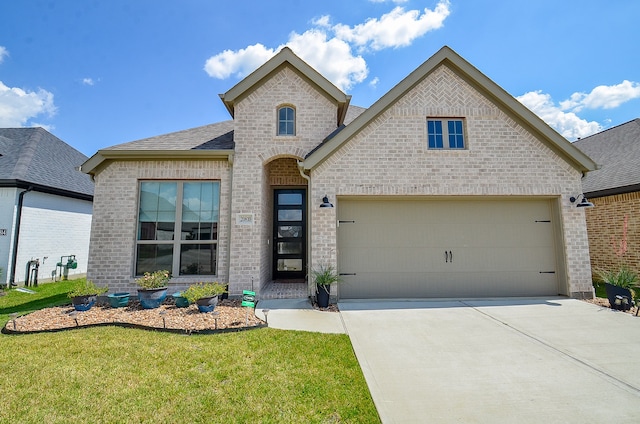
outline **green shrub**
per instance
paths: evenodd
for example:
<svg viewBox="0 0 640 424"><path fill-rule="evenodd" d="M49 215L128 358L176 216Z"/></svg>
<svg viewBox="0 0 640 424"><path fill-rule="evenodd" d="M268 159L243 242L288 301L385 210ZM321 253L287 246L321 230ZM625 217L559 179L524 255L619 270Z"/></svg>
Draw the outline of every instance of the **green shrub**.
<svg viewBox="0 0 640 424"><path fill-rule="evenodd" d="M83 279L78 282L68 294L68 298L72 298L80 296L97 295L105 293L108 291L108 287L99 287L89 280Z"/></svg>
<svg viewBox="0 0 640 424"><path fill-rule="evenodd" d="M145 272L143 276L137 279L136 278L136 283L140 288L145 289L153 289L158 288L167 287L169 281L171 277L169 270L158 270L152 273Z"/></svg>
<svg viewBox="0 0 640 424"><path fill-rule="evenodd" d="M318 267L311 270L311 275L315 284L322 286L326 286L330 285L334 283L338 283L342 280L340 276L332 265L322 263Z"/></svg>
<svg viewBox="0 0 640 424"><path fill-rule="evenodd" d="M182 296L186 298L190 303L194 303L200 298L217 296L222 294L227 291L226 286L218 282L208 282L206 283L202 282L197 284L192 285L186 290L182 292Z"/></svg>
<svg viewBox="0 0 640 424"><path fill-rule="evenodd" d="M598 271L598 274L601 280L610 284L628 289L636 287L638 280L638 274L630 269L626 266L622 266L619 270L615 271Z"/></svg>

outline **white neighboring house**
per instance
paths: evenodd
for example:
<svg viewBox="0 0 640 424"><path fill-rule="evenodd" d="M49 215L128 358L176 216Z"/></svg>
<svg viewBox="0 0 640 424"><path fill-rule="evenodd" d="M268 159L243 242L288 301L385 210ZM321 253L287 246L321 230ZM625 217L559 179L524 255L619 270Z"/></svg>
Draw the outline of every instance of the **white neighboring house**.
<svg viewBox="0 0 640 424"><path fill-rule="evenodd" d="M60 262L66 265L73 254L77 263L76 268L66 267L68 276L78 276L86 274L92 214L93 182L89 176L79 171L79 166L86 160L86 156L42 128L0 128L0 266L2 270L0 285L23 284L28 280L33 283L37 263L37 277L39 281L48 280L65 273L65 268L56 266Z"/></svg>

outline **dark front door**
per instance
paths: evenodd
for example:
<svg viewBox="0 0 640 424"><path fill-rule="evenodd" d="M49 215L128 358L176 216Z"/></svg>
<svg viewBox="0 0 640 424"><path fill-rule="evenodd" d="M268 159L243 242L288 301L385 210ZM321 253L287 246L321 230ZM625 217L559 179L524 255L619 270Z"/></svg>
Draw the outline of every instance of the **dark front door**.
<svg viewBox="0 0 640 424"><path fill-rule="evenodd" d="M276 189L274 193L274 220L273 267L273 280L294 279L301 279L305 278L306 260L306 189Z"/></svg>

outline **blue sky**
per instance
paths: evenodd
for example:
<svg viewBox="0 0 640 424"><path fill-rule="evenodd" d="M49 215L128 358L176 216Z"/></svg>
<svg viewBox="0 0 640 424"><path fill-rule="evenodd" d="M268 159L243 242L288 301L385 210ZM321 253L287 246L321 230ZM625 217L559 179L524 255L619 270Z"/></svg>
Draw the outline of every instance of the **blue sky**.
<svg viewBox="0 0 640 424"><path fill-rule="evenodd" d="M245 0L226 2L211 0L24 0L0 2L0 127L41 126L90 157L99 149L120 143L231 119L218 96L286 45L351 96L353 105L368 107L443 46L447 44L571 141L640 117L639 1L541 0L523 2L510 0L386 0L278 0Z"/></svg>

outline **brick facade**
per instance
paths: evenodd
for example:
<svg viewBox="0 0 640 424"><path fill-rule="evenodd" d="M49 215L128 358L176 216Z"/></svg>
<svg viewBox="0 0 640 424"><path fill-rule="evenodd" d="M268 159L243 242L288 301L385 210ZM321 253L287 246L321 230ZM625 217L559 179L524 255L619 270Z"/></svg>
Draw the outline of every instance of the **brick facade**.
<svg viewBox="0 0 640 424"><path fill-rule="evenodd" d="M271 243L272 233L273 185L306 185L306 181L290 166L298 160L303 160L304 156L336 128L336 106L296 73L285 67L235 105L235 124L234 139L236 143L233 176L232 216L238 213L253 213L255 217L255 226L236 226L233 219L231 225L231 262L229 280L237 292L247 289L259 289L271 280ZM276 136L277 108L284 104L294 106L296 113L296 136ZM283 157L288 160L289 165L284 165Z"/></svg>
<svg viewBox="0 0 640 424"><path fill-rule="evenodd" d="M217 249L218 259L218 271L217 280L226 283L229 246L229 223L230 167L227 161L177 161L130 161L112 162L95 177L95 192L87 277L98 285L108 285L111 292L124 291L135 292L134 269L138 211L139 181L144 180L220 180L220 210L219 237ZM197 277L182 277L171 279L171 290L178 291L195 282L202 281Z"/></svg>
<svg viewBox="0 0 640 424"><path fill-rule="evenodd" d="M442 64L311 171L306 179L298 170L298 163L336 129L338 106L307 79L288 66L281 67L241 96L234 104L234 160L112 161L96 174L94 210L88 276L99 284L109 284L111 290L132 290L138 201L138 181L146 179L215 179L221 181L220 217L217 280L230 283L230 293L235 296L247 289L259 292L272 277L273 190L277 187L308 187L309 267L326 260L337 266L336 211L343 196L397 196L426 198L432 196L553 198L553 214L559 241L559 280L568 282L560 291L573 297L590 296L592 292L589 252L584 209L575 208L567 199L581 192L581 173L447 66ZM462 150L427 150L426 117L464 117L468 149ZM296 110L296 135L276 136L277 108L288 104ZM180 277L172 280L172 289L183 287L197 279ZM326 194L337 208L317 208ZM249 226L236 220L240 214L251 214L253 221Z"/></svg>
<svg viewBox="0 0 640 424"><path fill-rule="evenodd" d="M581 174L494 105L447 67L441 66L312 172L312 198L319 199L327 192L332 200L345 196L543 196L557 199L557 214L564 232L566 263L564 267L568 284L564 294L580 297L591 295L592 289L584 212L571 204L567 198L581 192ZM467 130L468 149L456 151L428 151L425 126L427 116L465 117ZM312 223L313 263L329 259L336 262L336 208L315 211Z"/></svg>
<svg viewBox="0 0 640 424"><path fill-rule="evenodd" d="M614 271L624 265L637 272L640 271L640 192L629 193L589 199L596 207L587 209L586 215L592 270L596 279L598 270Z"/></svg>

